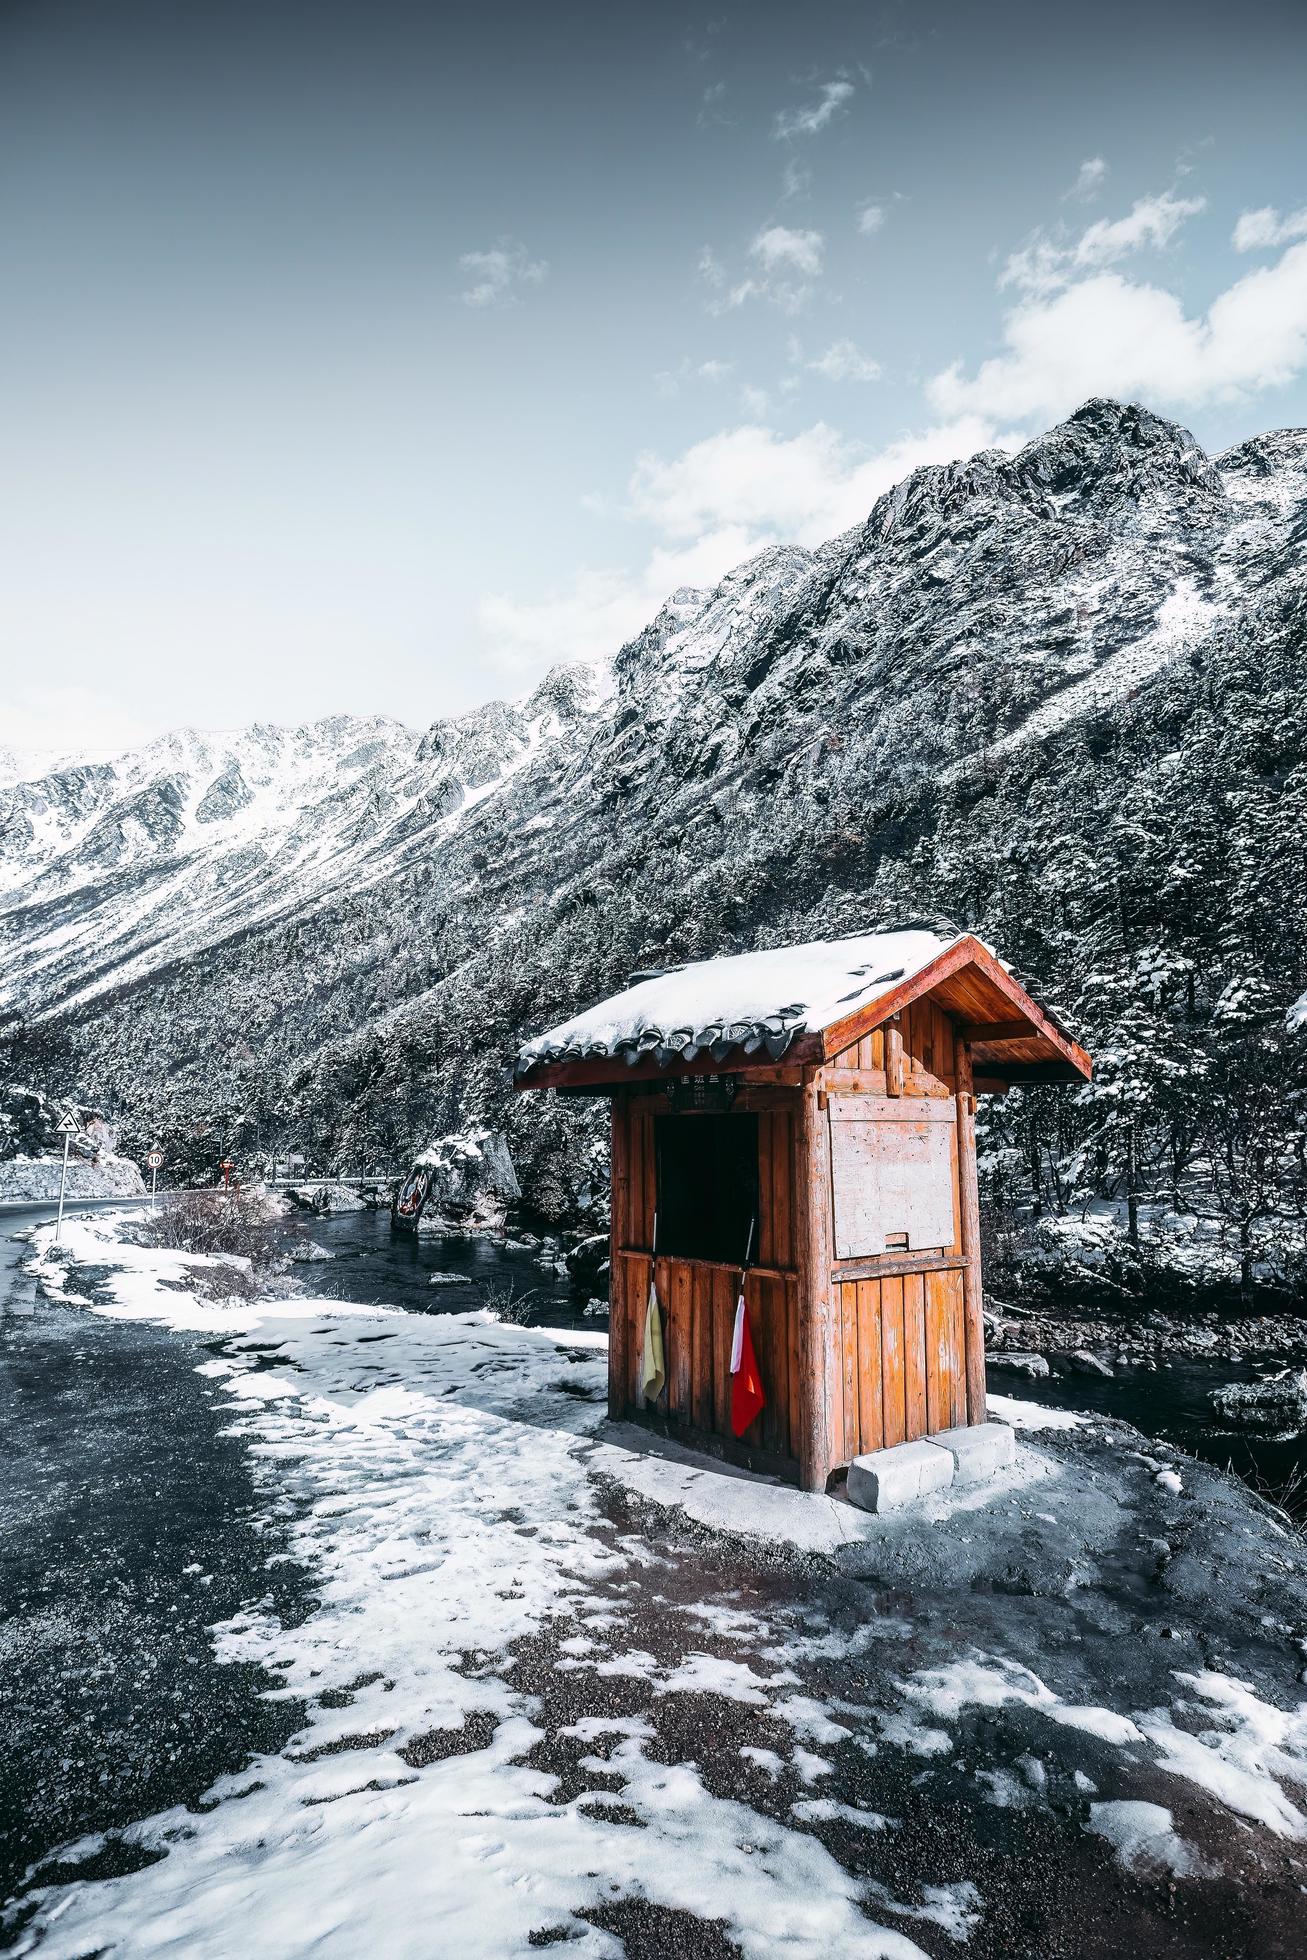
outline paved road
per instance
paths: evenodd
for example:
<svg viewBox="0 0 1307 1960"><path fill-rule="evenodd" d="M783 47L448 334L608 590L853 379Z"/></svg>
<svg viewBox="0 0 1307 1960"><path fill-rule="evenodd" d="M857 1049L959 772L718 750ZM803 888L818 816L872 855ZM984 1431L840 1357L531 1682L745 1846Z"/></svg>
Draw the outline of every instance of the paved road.
<svg viewBox="0 0 1307 1960"><path fill-rule="evenodd" d="M267 1594L290 1622L307 1611L301 1572L268 1562L282 1547L276 1534L254 1530L255 1494L240 1445L218 1433L224 1421L196 1364L206 1356L201 1342L41 1300L19 1264L27 1248L13 1236L51 1210L45 1205L9 1215L0 1229L0 1674L8 1708L0 1730L0 1899L21 1893L26 1869L61 1844L196 1799L219 1773L240 1768L254 1749L277 1748L299 1723L298 1707L258 1700L269 1679L249 1666L217 1666L206 1628ZM105 1859L105 1870L123 1868L120 1850Z"/></svg>

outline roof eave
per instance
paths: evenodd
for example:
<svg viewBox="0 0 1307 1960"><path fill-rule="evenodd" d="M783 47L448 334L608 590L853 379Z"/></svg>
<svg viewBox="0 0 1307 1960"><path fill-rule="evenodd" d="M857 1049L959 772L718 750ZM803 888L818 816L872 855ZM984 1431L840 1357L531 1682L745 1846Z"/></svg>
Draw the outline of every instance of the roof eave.
<svg viewBox="0 0 1307 1960"><path fill-rule="evenodd" d="M798 1034L779 1056L736 1049L719 1061L700 1054L699 1058L660 1065L647 1055L629 1064L613 1056L584 1057L569 1061L541 1062L517 1075L513 1085L516 1092L549 1088L582 1088L613 1091L642 1082L673 1080L689 1076L753 1075L822 1061L821 1035Z"/></svg>
<svg viewBox="0 0 1307 1960"><path fill-rule="evenodd" d="M979 939L969 933L947 948L926 965L869 1004L827 1027L821 1037L824 1059L828 1061L868 1033L880 1027L918 999L928 996L965 968L974 967L1001 995L1023 1025L1021 1040L1038 1040L1048 1060L1035 1064L1026 1059L1005 1063L989 1043L984 1048L984 1075L1019 1080L1029 1069L1063 1066L1067 1073L1055 1079L1091 1079L1092 1058L1045 1013L1014 977ZM946 1007L965 1036L969 1022ZM1052 1080L1054 1075L1043 1073L1040 1079ZM970 1023L979 1029L990 1023Z"/></svg>

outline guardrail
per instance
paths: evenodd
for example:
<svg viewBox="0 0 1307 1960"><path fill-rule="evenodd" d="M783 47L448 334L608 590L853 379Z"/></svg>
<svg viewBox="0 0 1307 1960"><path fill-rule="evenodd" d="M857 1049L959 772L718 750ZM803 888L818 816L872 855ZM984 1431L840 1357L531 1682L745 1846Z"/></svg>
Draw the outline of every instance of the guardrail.
<svg viewBox="0 0 1307 1960"><path fill-rule="evenodd" d="M305 1176L289 1175L249 1180L262 1182L270 1188L290 1188L301 1189L315 1187L350 1186L376 1187L401 1182L406 1173L401 1172L384 1172L372 1174L358 1174L335 1176Z"/></svg>

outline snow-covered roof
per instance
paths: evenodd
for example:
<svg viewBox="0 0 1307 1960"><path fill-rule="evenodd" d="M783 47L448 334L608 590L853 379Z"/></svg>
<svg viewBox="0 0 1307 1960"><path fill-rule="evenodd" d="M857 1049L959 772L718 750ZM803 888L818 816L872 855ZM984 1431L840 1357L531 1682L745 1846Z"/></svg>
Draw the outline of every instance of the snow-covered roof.
<svg viewBox="0 0 1307 1960"><path fill-rule="evenodd" d="M718 1060L734 1049L780 1057L799 1034L820 1032L920 972L961 935L945 938L922 928L753 952L671 968L630 987L526 1043L519 1052L516 1071L519 1077L538 1064L610 1057L633 1063L651 1055L662 1064L705 1056Z"/></svg>

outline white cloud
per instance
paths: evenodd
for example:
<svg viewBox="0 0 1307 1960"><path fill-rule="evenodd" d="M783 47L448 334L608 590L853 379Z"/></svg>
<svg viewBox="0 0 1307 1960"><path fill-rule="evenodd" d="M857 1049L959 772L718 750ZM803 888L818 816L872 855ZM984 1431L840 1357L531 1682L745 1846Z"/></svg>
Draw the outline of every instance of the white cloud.
<svg viewBox="0 0 1307 1960"><path fill-rule="evenodd" d="M1073 261L1078 269L1106 265L1142 248L1161 249L1168 245L1181 224L1190 217L1200 214L1205 208L1205 198L1182 199L1164 193L1137 200L1126 217L1115 221L1099 220L1088 228L1075 248Z"/></svg>
<svg viewBox="0 0 1307 1960"><path fill-rule="evenodd" d="M695 381L716 385L727 379L734 372L734 363L712 358L697 363L686 358L675 369L658 372L654 378L659 394L666 398L675 398L685 382Z"/></svg>
<svg viewBox="0 0 1307 1960"><path fill-rule="evenodd" d="M1100 155L1086 159L1080 164L1076 179L1064 194L1064 200L1071 199L1083 202L1091 201L1102 187L1108 175L1108 165Z"/></svg>
<svg viewBox="0 0 1307 1960"><path fill-rule="evenodd" d="M821 273L824 245L824 237L819 231L790 229L782 226L772 226L758 233L750 248L751 255L758 259L768 272L790 267L807 276L814 277Z"/></svg>
<svg viewBox="0 0 1307 1960"><path fill-rule="evenodd" d="M1202 317L1189 317L1173 292L1105 271L1079 280L1054 293L1034 292L1008 314L1004 324L1005 352L987 361L969 378L957 363L931 380L927 395L937 414L952 417L968 414L1001 419L1064 415L1093 393L1189 405L1241 396L1283 383L1307 366L1307 244L1298 244L1273 265L1253 271L1219 294Z"/></svg>
<svg viewBox="0 0 1307 1960"><path fill-rule="evenodd" d="M698 116L698 122L701 127L715 125L729 126L730 119L723 113L723 106L727 93L727 83L723 80L719 80L703 88Z"/></svg>
<svg viewBox="0 0 1307 1960"><path fill-rule="evenodd" d="M648 452L639 458L628 488L627 517L650 525L659 541L638 570L583 570L566 586L534 601L492 596L480 608L480 623L494 656L517 676L540 672L556 660L610 655L649 621L667 596L680 585L709 586L764 545L781 539L814 546L864 520L879 495L921 464L943 462L992 446L1015 447L1016 437L997 435L991 423L970 415L870 450L821 422L790 438L756 422L724 430L670 459Z"/></svg>
<svg viewBox="0 0 1307 1960"><path fill-rule="evenodd" d="M845 339L833 343L822 355L801 363L807 370L832 381L852 381L868 382L880 379L881 369L876 361L864 355L851 340Z"/></svg>
<svg viewBox="0 0 1307 1960"><path fill-rule="evenodd" d="M702 247L698 263L699 275L711 292L707 310L718 315L758 298L791 315L801 310L812 294L809 280L821 274L825 240L820 231L775 225L762 229L750 243L749 254L758 269L733 284L710 246Z"/></svg>
<svg viewBox="0 0 1307 1960"><path fill-rule="evenodd" d="M747 413L755 418L760 418L766 414L770 405L770 398L766 390L751 384L742 384L740 391L741 403Z"/></svg>
<svg viewBox="0 0 1307 1960"><path fill-rule="evenodd" d="M1235 249L1240 252L1280 247L1307 235L1307 207L1282 217L1273 207L1263 207L1256 210L1242 212L1237 222L1231 239Z"/></svg>
<svg viewBox="0 0 1307 1960"><path fill-rule="evenodd" d="M816 135L826 128L854 94L854 85L847 80L839 79L823 84L818 99L799 107L780 111L774 119L773 134L776 139L785 140Z"/></svg>
<svg viewBox="0 0 1307 1960"><path fill-rule="evenodd" d="M540 284L546 278L549 269L546 262L532 260L522 245L507 239L489 250L468 252L460 257L459 270L472 282L459 294L463 304L476 308L512 305L519 300L523 289Z"/></svg>
<svg viewBox="0 0 1307 1960"><path fill-rule="evenodd" d="M719 290L726 285L726 272L711 246L706 245L701 248L698 259L697 268L700 278L713 289Z"/></svg>
<svg viewBox="0 0 1307 1960"><path fill-rule="evenodd" d="M705 439L669 461L652 452L640 456L629 487L630 509L671 539L688 539L730 527L816 545L865 517L878 495L919 464L949 460L995 443L993 424L972 416L902 438L879 450L870 450L821 422L789 438L761 425L745 424Z"/></svg>
<svg viewBox="0 0 1307 1960"><path fill-rule="evenodd" d="M1140 249L1165 249L1185 221L1205 209L1204 198L1178 199L1167 192L1138 199L1126 216L1116 220L1098 220L1071 243L1062 229L1053 235L1038 230L1026 245L1008 258L999 281L1001 286L1014 285L1034 294L1047 294L1066 284L1077 274L1110 265Z"/></svg>
<svg viewBox="0 0 1307 1960"><path fill-rule="evenodd" d="M758 542L749 531L728 526L703 536L678 549L656 548L641 570L583 569L567 584L533 601L492 594L478 607L478 621L493 658L507 671L520 679L541 672L559 661L609 658L652 619L669 595L682 586L712 585L756 548Z"/></svg>
<svg viewBox="0 0 1307 1960"><path fill-rule="evenodd" d="M782 195L785 200L791 200L808 192L812 185L813 174L810 168L795 157L789 157L785 164L782 180Z"/></svg>
<svg viewBox="0 0 1307 1960"><path fill-rule="evenodd" d="M860 234L867 237L873 236L883 228L886 218L886 213L883 205L875 202L868 202L859 208L856 218L857 229Z"/></svg>

